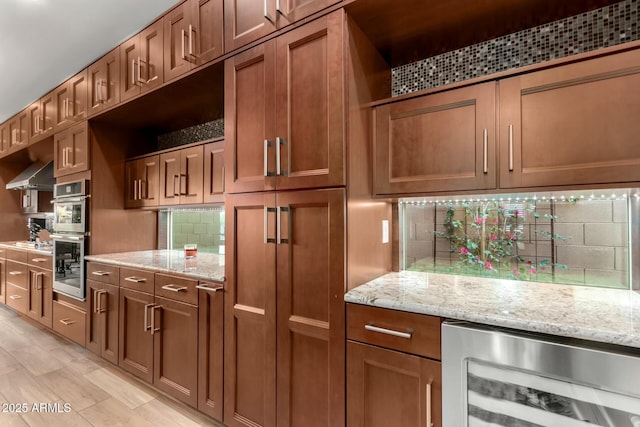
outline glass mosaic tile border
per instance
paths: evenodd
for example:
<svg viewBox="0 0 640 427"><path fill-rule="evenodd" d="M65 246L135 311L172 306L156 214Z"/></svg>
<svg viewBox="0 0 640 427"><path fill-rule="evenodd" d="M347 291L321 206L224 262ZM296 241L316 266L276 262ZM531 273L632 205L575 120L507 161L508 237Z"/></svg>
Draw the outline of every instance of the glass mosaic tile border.
<svg viewBox="0 0 640 427"><path fill-rule="evenodd" d="M224 136L224 119L219 119L212 121L158 136L157 139L158 150L169 149L196 142L208 140Z"/></svg>
<svg viewBox="0 0 640 427"><path fill-rule="evenodd" d="M398 96L508 70L634 41L639 39L639 16L640 2L636 0L626 0L609 6L497 38L392 69L392 96Z"/></svg>

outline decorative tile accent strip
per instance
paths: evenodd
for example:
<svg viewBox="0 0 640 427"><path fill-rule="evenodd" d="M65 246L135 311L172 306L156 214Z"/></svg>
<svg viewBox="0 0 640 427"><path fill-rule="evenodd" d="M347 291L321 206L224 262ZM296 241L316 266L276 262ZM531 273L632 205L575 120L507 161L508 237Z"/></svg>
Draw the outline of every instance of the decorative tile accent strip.
<svg viewBox="0 0 640 427"><path fill-rule="evenodd" d="M158 136L158 149L161 150L178 147L179 146L195 142L207 140L224 136L224 119L218 119L213 121L194 126Z"/></svg>
<svg viewBox="0 0 640 427"><path fill-rule="evenodd" d="M397 96L521 67L634 41L639 39L639 22L640 2L636 0L626 0L599 9L497 38L392 69L392 96Z"/></svg>

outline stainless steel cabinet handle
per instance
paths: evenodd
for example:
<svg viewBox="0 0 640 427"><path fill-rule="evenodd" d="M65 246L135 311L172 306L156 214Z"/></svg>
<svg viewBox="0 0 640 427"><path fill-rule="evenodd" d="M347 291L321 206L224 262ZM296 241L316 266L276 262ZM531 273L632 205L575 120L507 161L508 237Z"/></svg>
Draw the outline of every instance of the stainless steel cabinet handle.
<svg viewBox="0 0 640 427"><path fill-rule="evenodd" d="M175 196L179 196L181 188L180 175L174 175L173 184L174 188L173 191L173 195ZM178 184L176 187L176 180L178 180ZM176 188L178 189L176 192Z"/></svg>
<svg viewBox="0 0 640 427"><path fill-rule="evenodd" d="M139 197L141 200L145 199L145 196L143 196L143 181L141 178L139 181L139 189L138 191Z"/></svg>
<svg viewBox="0 0 640 427"><path fill-rule="evenodd" d="M145 332L150 330L153 327L149 324L148 317L148 309L154 306L154 304L146 304L144 307L144 330Z"/></svg>
<svg viewBox="0 0 640 427"><path fill-rule="evenodd" d="M14 276L20 275L23 273L20 271L9 271L8 274Z"/></svg>
<svg viewBox="0 0 640 427"><path fill-rule="evenodd" d="M186 36L185 31L183 28L181 31L181 58L182 60L186 60L185 51L185 40Z"/></svg>
<svg viewBox="0 0 640 427"><path fill-rule="evenodd" d="M192 24L190 24L189 27L189 34L188 38L189 44L189 55L192 56L193 54L193 39L192 35L194 30Z"/></svg>
<svg viewBox="0 0 640 427"><path fill-rule="evenodd" d="M30 261L38 263L44 262L51 261L51 259L47 258L34 258Z"/></svg>
<svg viewBox="0 0 640 427"><path fill-rule="evenodd" d="M281 145L288 145L287 140L283 138L277 137L276 140L276 175L281 176L281 175L288 176L289 174L288 170L282 170L281 165ZM288 148L288 165L290 170L290 148Z"/></svg>
<svg viewBox="0 0 640 427"><path fill-rule="evenodd" d="M156 328L155 325L155 311L156 309L160 309L163 307L159 305L152 305L151 310L151 333L152 335L159 331L160 331L161 327Z"/></svg>
<svg viewBox="0 0 640 427"><path fill-rule="evenodd" d="M275 173L269 171L268 168L268 147L270 147L274 144L267 139L265 139L264 142L264 176L266 177L275 175Z"/></svg>
<svg viewBox="0 0 640 427"><path fill-rule="evenodd" d="M41 272L34 272L34 289L37 290L43 290L42 281L40 278L45 274Z"/></svg>
<svg viewBox="0 0 640 427"><path fill-rule="evenodd" d="M99 292L98 290L94 290L93 293L93 313L97 313L98 311L97 305L98 293Z"/></svg>
<svg viewBox="0 0 640 427"><path fill-rule="evenodd" d="M510 124L508 130L509 128L509 171L513 171L514 167L513 148L513 126L514 125Z"/></svg>
<svg viewBox="0 0 640 427"><path fill-rule="evenodd" d="M69 319L60 319L60 321L59 322L63 324L69 326L67 325L71 325L77 322L74 321Z"/></svg>
<svg viewBox="0 0 640 427"><path fill-rule="evenodd" d="M100 85L100 80L102 79L97 79L94 85L94 101L96 104L101 103L100 94L100 93L98 89Z"/></svg>
<svg viewBox="0 0 640 427"><path fill-rule="evenodd" d="M130 282L137 283L141 283L146 282L146 279L142 278L138 278L134 276L130 276L132 277L127 277L123 280Z"/></svg>
<svg viewBox="0 0 640 427"><path fill-rule="evenodd" d="M264 209L264 242L265 244L270 243L276 243L276 239L274 238L269 238L268 235L268 213L271 212L277 212L276 208L266 207Z"/></svg>
<svg viewBox="0 0 640 427"><path fill-rule="evenodd" d="M276 0L276 9L278 13L285 17L286 17L286 14L283 9L282 11L281 4L281 0Z"/></svg>
<svg viewBox="0 0 640 427"><path fill-rule="evenodd" d="M277 239L276 243L278 244L289 243L291 238L290 234L291 226L288 227L288 232L286 240L282 238L282 233L281 218L282 212L287 212L290 216L290 209L287 205L286 207L278 206L277 209ZM288 222L289 226L291 224L290 217Z"/></svg>
<svg viewBox="0 0 640 427"><path fill-rule="evenodd" d="M431 427L433 426L432 419L432 401L431 397L432 393L432 384L427 382L426 387L426 425L427 427Z"/></svg>
<svg viewBox="0 0 640 427"><path fill-rule="evenodd" d="M269 15L268 10L268 0L264 0L264 9L263 14L265 18L275 25L275 19Z"/></svg>
<svg viewBox="0 0 640 427"><path fill-rule="evenodd" d="M21 299L22 297L19 295L10 295L9 298L13 300Z"/></svg>
<svg viewBox="0 0 640 427"><path fill-rule="evenodd" d="M132 200L136 201L137 199L138 201L138 195L137 193L138 187L137 184L136 186L137 180L133 180L132 185L133 183L133 196Z"/></svg>
<svg viewBox="0 0 640 427"><path fill-rule="evenodd" d="M137 63L137 82L140 83L145 83L141 78L141 58L142 57L138 56Z"/></svg>
<svg viewBox="0 0 640 427"><path fill-rule="evenodd" d="M100 290L98 291L97 292L97 308L96 312L98 313L102 313L107 311L107 308L103 308L102 301L102 295L108 294L106 290Z"/></svg>
<svg viewBox="0 0 640 427"><path fill-rule="evenodd" d="M101 276L107 276L111 274L109 272L101 271L94 271L93 270L92 275Z"/></svg>
<svg viewBox="0 0 640 427"><path fill-rule="evenodd" d="M132 59L131 72L131 83L132 85L136 85L135 76L135 67L136 69L135 59Z"/></svg>
<svg viewBox="0 0 640 427"><path fill-rule="evenodd" d="M204 285L197 285L196 288L199 289L212 292L224 292L224 287L225 286L221 285L217 287L211 287Z"/></svg>
<svg viewBox="0 0 640 427"><path fill-rule="evenodd" d="M407 339L411 339L413 331L406 332L402 332L380 327L375 326L372 324L368 324L363 327L369 331L381 333L398 337Z"/></svg>
<svg viewBox="0 0 640 427"><path fill-rule="evenodd" d="M483 133L483 171L485 174L488 173L488 130L484 128Z"/></svg>
<svg viewBox="0 0 640 427"><path fill-rule="evenodd" d="M180 286L173 284L170 284L162 286L162 289L170 291L177 292L186 291L188 288L185 286Z"/></svg>

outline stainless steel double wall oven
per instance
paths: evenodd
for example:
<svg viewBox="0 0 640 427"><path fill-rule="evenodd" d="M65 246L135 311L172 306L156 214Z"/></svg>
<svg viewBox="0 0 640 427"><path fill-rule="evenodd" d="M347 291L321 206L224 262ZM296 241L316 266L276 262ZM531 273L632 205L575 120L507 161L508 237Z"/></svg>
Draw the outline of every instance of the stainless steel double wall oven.
<svg viewBox="0 0 640 427"><path fill-rule="evenodd" d="M88 234L88 203L89 197L87 180L61 184L56 184L54 188L54 198L52 202L54 206L54 222L52 239L53 243L54 273L55 278L53 287L55 291L81 300L85 300L85 274L84 259Z"/></svg>

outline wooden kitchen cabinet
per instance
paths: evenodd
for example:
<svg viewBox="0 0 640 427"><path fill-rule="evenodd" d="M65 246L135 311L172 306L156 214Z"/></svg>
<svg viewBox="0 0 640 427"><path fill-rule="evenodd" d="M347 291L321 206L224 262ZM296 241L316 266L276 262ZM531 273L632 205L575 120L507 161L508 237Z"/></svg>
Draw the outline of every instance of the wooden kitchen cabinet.
<svg viewBox="0 0 640 427"><path fill-rule="evenodd" d="M227 145L226 156L226 178L227 194L275 189L318 188L345 185L344 97L342 29L343 23L343 11L337 11L227 60L225 64L225 128Z"/></svg>
<svg viewBox="0 0 640 427"><path fill-rule="evenodd" d="M374 109L374 190L376 195L486 189L495 188L497 184L496 139L495 123L496 107L496 83L491 82L379 106Z"/></svg>
<svg viewBox="0 0 640 427"><path fill-rule="evenodd" d="M55 126L57 112L55 95L55 91L51 91L40 99L34 102L27 108L28 114L28 124L29 134L28 138L30 144L37 142L53 134Z"/></svg>
<svg viewBox="0 0 640 427"><path fill-rule="evenodd" d="M89 170L89 144L88 127L87 120L55 134L54 139L54 176L58 177L78 172Z"/></svg>
<svg viewBox="0 0 640 427"><path fill-rule="evenodd" d="M125 165L125 208L134 208L158 206L159 200L159 155L154 155L138 159L127 161Z"/></svg>
<svg viewBox="0 0 640 427"><path fill-rule="evenodd" d="M225 164L224 149L225 145L224 141L220 141L209 143L204 145L204 178L203 203L220 203L224 202L225 184Z"/></svg>
<svg viewBox="0 0 640 427"><path fill-rule="evenodd" d="M392 425L423 427L441 427L441 362L353 341L347 341L347 427L386 427Z"/></svg>
<svg viewBox="0 0 640 427"><path fill-rule="evenodd" d="M88 109L87 116L90 117L101 112L106 109L120 103L120 49L119 45L87 68L87 90L88 94L87 101Z"/></svg>
<svg viewBox="0 0 640 427"><path fill-rule="evenodd" d="M223 0L186 0L164 15L163 19L164 31L164 72L166 81L173 79L196 67L205 63L223 54Z"/></svg>
<svg viewBox="0 0 640 427"><path fill-rule="evenodd" d="M637 136L640 129L639 115L640 75L637 65L640 60L640 51L634 50L523 75L499 81L500 97L500 188L622 183L640 181L640 147L637 143Z"/></svg>
<svg viewBox="0 0 640 427"><path fill-rule="evenodd" d="M224 0L225 52L230 52L297 21L339 2L339 0L309 0L305 1L291 0Z"/></svg>
<svg viewBox="0 0 640 427"><path fill-rule="evenodd" d="M0 124L0 158L8 154L10 143L10 137L9 126L8 121L4 123Z"/></svg>
<svg viewBox="0 0 640 427"><path fill-rule="evenodd" d="M280 425L337 426L344 424L344 309L343 298L345 285L344 258L345 197L343 188L279 193L263 193L228 196L225 204L227 227L227 282L225 333L225 423L231 426L257 425L264 426Z"/></svg>
<svg viewBox="0 0 640 427"><path fill-rule="evenodd" d="M159 19L141 32L120 45L120 92L121 102L143 93L155 89L164 83L163 58L163 32L162 19Z"/></svg>
<svg viewBox="0 0 640 427"><path fill-rule="evenodd" d="M27 108L14 116L7 121L9 140L8 153L12 153L26 147L29 143L29 112Z"/></svg>
<svg viewBox="0 0 640 427"><path fill-rule="evenodd" d="M159 158L160 170L160 188L159 205L165 205L186 204L199 203L203 203L204 167L204 156L203 145L192 147L161 154Z"/></svg>
<svg viewBox="0 0 640 427"><path fill-rule="evenodd" d="M218 420L223 420L223 379L224 367L223 363L224 351L224 285L220 283L199 282L199 316L198 339L198 410Z"/></svg>
<svg viewBox="0 0 640 427"><path fill-rule="evenodd" d="M150 332L151 327L150 314L150 309L153 305L154 296L151 294L120 287L119 299L119 332L118 365L125 370L150 383L153 383L153 337Z"/></svg>
<svg viewBox="0 0 640 427"><path fill-rule="evenodd" d="M87 119L87 71L86 69L69 79L57 88L54 91L55 112L54 127L55 131L61 130L73 124L81 121Z"/></svg>
<svg viewBox="0 0 640 427"><path fill-rule="evenodd" d="M72 303L58 296L58 299L53 301L53 330L84 347L85 346L86 322L86 312L83 308L79 307L77 302Z"/></svg>
<svg viewBox="0 0 640 427"><path fill-rule="evenodd" d="M29 252L27 253L28 271L28 281L27 286L28 290L27 309L27 314L33 319L52 329L53 313L52 315L53 289L53 265L52 256Z"/></svg>
<svg viewBox="0 0 640 427"><path fill-rule="evenodd" d="M370 427L394 425L425 427L438 427L442 426L441 377L441 318L357 304L346 304L347 330L347 426L352 427Z"/></svg>
<svg viewBox="0 0 640 427"><path fill-rule="evenodd" d="M91 351L114 364L118 365L119 323L119 293L120 291L119 286L88 279L86 280L87 292L88 324L86 330L86 347Z"/></svg>
<svg viewBox="0 0 640 427"><path fill-rule="evenodd" d="M156 296L151 310L151 334L153 338L153 358L154 375L153 382L156 387L170 395L192 406L197 408L198 370L198 306Z"/></svg>

